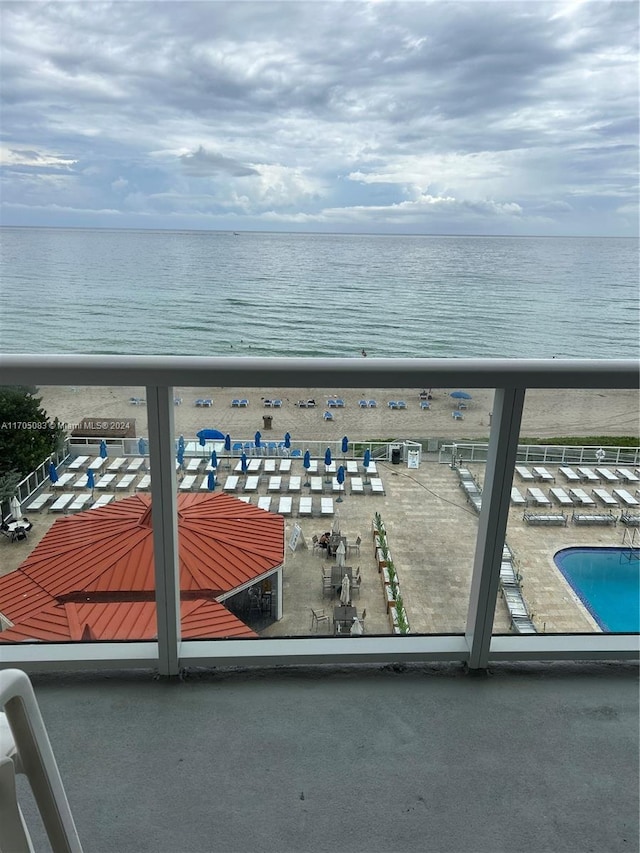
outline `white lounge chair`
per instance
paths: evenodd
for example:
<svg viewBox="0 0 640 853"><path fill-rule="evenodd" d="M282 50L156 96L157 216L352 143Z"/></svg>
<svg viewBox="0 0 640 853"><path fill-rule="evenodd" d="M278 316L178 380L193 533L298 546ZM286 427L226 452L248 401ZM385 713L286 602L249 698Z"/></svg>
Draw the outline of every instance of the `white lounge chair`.
<svg viewBox="0 0 640 853"><path fill-rule="evenodd" d="M44 492L38 496L26 507L26 511L29 512L39 511L43 509L46 504L53 496L50 492Z"/></svg>
<svg viewBox="0 0 640 853"><path fill-rule="evenodd" d="M614 488L612 491L614 496L622 503L627 507L637 507L640 503L636 498L632 496L628 490L619 488Z"/></svg>
<svg viewBox="0 0 640 853"><path fill-rule="evenodd" d="M87 492L88 493L77 495L68 507L68 512L75 512L83 510L86 504L93 499L91 494Z"/></svg>
<svg viewBox="0 0 640 853"><path fill-rule="evenodd" d="M569 482L580 482L580 477L572 468L565 466L559 467L559 471L565 478Z"/></svg>
<svg viewBox="0 0 640 853"><path fill-rule="evenodd" d="M88 465L88 469L89 469L95 472L99 471L104 467L107 462L107 458L97 457Z"/></svg>
<svg viewBox="0 0 640 853"><path fill-rule="evenodd" d="M196 457L192 457L188 462L185 469L188 474L198 474L202 460Z"/></svg>
<svg viewBox="0 0 640 853"><path fill-rule="evenodd" d="M71 487L71 482L74 478L75 474L76 473L66 472L59 476L58 480L54 483L52 483L52 488L60 491L67 487Z"/></svg>
<svg viewBox="0 0 640 853"><path fill-rule="evenodd" d="M543 466L533 466L532 470L535 477L537 479L544 482L555 482L555 477Z"/></svg>
<svg viewBox="0 0 640 853"><path fill-rule="evenodd" d="M280 497L278 505L278 514L285 516L290 516L292 512L292 497L284 495Z"/></svg>
<svg viewBox="0 0 640 853"><path fill-rule="evenodd" d="M615 483L619 482L619 477L607 468L601 467L597 467L595 470L602 480L608 483Z"/></svg>
<svg viewBox="0 0 640 853"><path fill-rule="evenodd" d="M180 481L179 490L183 492L188 491L192 491L195 485L197 479L196 475L185 475L181 482Z"/></svg>
<svg viewBox="0 0 640 853"><path fill-rule="evenodd" d="M65 493L60 495L49 508L49 512L63 512L74 499L76 496L72 493Z"/></svg>
<svg viewBox="0 0 640 853"><path fill-rule="evenodd" d="M288 487L288 492L300 492L301 488L301 476L294 475L289 478Z"/></svg>
<svg viewBox="0 0 640 853"><path fill-rule="evenodd" d="M336 462L332 461L329 465L325 464L324 467L325 471L325 475L331 475L336 473L337 471Z"/></svg>
<svg viewBox="0 0 640 853"><path fill-rule="evenodd" d="M150 489L151 475L149 474L144 474L141 478L136 487L136 491L144 491Z"/></svg>
<svg viewBox="0 0 640 853"><path fill-rule="evenodd" d="M552 497L554 501L562 506L570 506L574 504L570 496L563 488L557 487L550 487L549 492Z"/></svg>
<svg viewBox="0 0 640 853"><path fill-rule="evenodd" d="M365 473L369 476L373 475L377 475L378 471L377 470L377 464L375 461L371 461L368 466L363 466Z"/></svg>
<svg viewBox="0 0 640 853"><path fill-rule="evenodd" d="M82 473L75 481L72 487L75 489L83 488L87 487L87 473Z"/></svg>
<svg viewBox="0 0 640 853"><path fill-rule="evenodd" d="M372 494L379 494L384 495L385 491L382 479L373 477L370 480Z"/></svg>
<svg viewBox="0 0 640 853"><path fill-rule="evenodd" d="M334 503L332 497L321 497L321 516L334 516Z"/></svg>
<svg viewBox="0 0 640 853"><path fill-rule="evenodd" d="M311 477L311 492L317 492L321 493L323 490L323 482L321 477Z"/></svg>
<svg viewBox="0 0 640 853"><path fill-rule="evenodd" d="M526 505L526 500L517 487L512 487L511 492L511 503L516 506L522 506Z"/></svg>
<svg viewBox="0 0 640 853"><path fill-rule="evenodd" d="M77 471L81 469L88 461L90 457L88 456L77 456L67 467L67 471Z"/></svg>
<svg viewBox="0 0 640 853"><path fill-rule="evenodd" d="M145 460L141 457L137 457L132 459L126 469L127 473L136 473L143 467Z"/></svg>
<svg viewBox="0 0 640 853"><path fill-rule="evenodd" d="M533 503L538 506L550 506L551 503L548 497L543 493L541 489L535 487L531 487L527 489L527 500Z"/></svg>
<svg viewBox="0 0 640 853"><path fill-rule="evenodd" d="M104 474L95 484L95 488L99 490L105 490L113 485L116 478L116 474Z"/></svg>
<svg viewBox="0 0 640 853"><path fill-rule="evenodd" d="M634 473L631 469L625 468L617 468L616 473L622 480L629 484L635 484L640 482L640 477Z"/></svg>
<svg viewBox="0 0 640 853"><path fill-rule="evenodd" d="M122 467L126 465L126 458L122 457L118 457L110 462L107 467L107 471L116 473L120 471Z"/></svg>
<svg viewBox="0 0 640 853"><path fill-rule="evenodd" d="M313 516L313 501L312 497L308 496L301 496L299 502L299 508L298 512L299 516Z"/></svg>
<svg viewBox="0 0 640 853"><path fill-rule="evenodd" d="M351 494L364 494L364 490L363 479L358 476L356 477L351 477L350 482Z"/></svg>
<svg viewBox="0 0 640 853"><path fill-rule="evenodd" d="M258 508L269 512L271 506L272 498L271 496L263 496L258 498Z"/></svg>
<svg viewBox="0 0 640 853"><path fill-rule="evenodd" d="M534 476L529 470L526 466L516 465L515 470L521 479L526 482L530 482L534 480Z"/></svg>
<svg viewBox="0 0 640 853"><path fill-rule="evenodd" d="M333 476L332 481L332 492L340 494L345 492L345 482L339 483L337 478Z"/></svg>
<svg viewBox="0 0 640 853"><path fill-rule="evenodd" d="M269 478L268 487L268 491L272 492L274 491L278 492L281 491L282 481L282 477L279 475L274 475Z"/></svg>
<svg viewBox="0 0 640 853"><path fill-rule="evenodd" d="M585 467L578 467L577 471L583 481L595 483L600 483L600 478L592 469Z"/></svg>
<svg viewBox="0 0 640 853"><path fill-rule="evenodd" d="M133 484L136 478L136 474L124 474L121 478L116 484L116 491L124 491L129 489Z"/></svg>
<svg viewBox="0 0 640 853"><path fill-rule="evenodd" d="M575 505L576 504L582 506L595 506L595 501L581 488L570 488L569 493Z"/></svg>
<svg viewBox="0 0 640 853"><path fill-rule="evenodd" d="M603 488L592 488L592 493L600 502L606 506L614 507L618 505L618 501Z"/></svg>
<svg viewBox="0 0 640 853"><path fill-rule="evenodd" d="M276 469L276 459L265 459L263 469L265 474L271 474L275 473Z"/></svg>
<svg viewBox="0 0 640 853"><path fill-rule="evenodd" d="M280 460L279 467L279 471L282 475L282 473L289 473L291 470L292 460L289 458L284 458Z"/></svg>
<svg viewBox="0 0 640 853"><path fill-rule="evenodd" d="M99 497L91 507L92 510L101 508L106 506L114 500L114 496L110 494L104 494Z"/></svg>
<svg viewBox="0 0 640 853"><path fill-rule="evenodd" d="M346 460L346 470L349 475L358 475L358 464L356 460Z"/></svg>
<svg viewBox="0 0 640 853"><path fill-rule="evenodd" d="M237 490L239 478L235 475L229 475L226 479L223 487L224 491L230 491L234 492Z"/></svg>
<svg viewBox="0 0 640 853"><path fill-rule="evenodd" d="M316 474L318 473L318 460L312 459L311 458L310 463L308 469L306 469L309 475Z"/></svg>
<svg viewBox="0 0 640 853"><path fill-rule="evenodd" d="M258 489L260 479L259 475L248 475L246 479L243 490L245 492L256 492Z"/></svg>

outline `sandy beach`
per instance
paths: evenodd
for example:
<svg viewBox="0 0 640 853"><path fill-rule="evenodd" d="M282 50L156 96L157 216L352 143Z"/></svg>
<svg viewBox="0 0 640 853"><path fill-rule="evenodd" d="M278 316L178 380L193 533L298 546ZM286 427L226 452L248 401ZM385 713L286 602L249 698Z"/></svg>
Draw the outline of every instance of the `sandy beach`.
<svg viewBox="0 0 640 853"><path fill-rule="evenodd" d="M262 416L272 416L271 434L278 439L288 430L296 440L339 440L345 433L350 440L371 439L406 439L421 440L432 438L460 441L466 439L482 440L488 438L494 393L492 389L473 389L471 398L459 421L451 417L457 402L449 396L452 389L432 389L431 409L420 409L419 389L380 389L338 390L345 408L329 408L327 402L334 394L318 388L280 388L258 389L220 388L175 388L175 394L182 402L174 408L176 433L191 439L201 428L212 428L227 432L235 439L251 439L258 428L268 438ZM640 416L640 393L634 390L533 390L527 392L521 434L530 437L622 435L637 435ZM47 386L39 389L43 406L51 418L56 417L70 428L84 419L115 418L125 420L136 419L136 436L147 436L147 406L130 404L131 397L145 398L145 389L133 387L89 387ZM390 410L389 400L405 400L407 410ZM264 405L264 399L281 399L283 407L272 409ZM360 409L360 399L377 400L377 408ZM247 408L233 408L230 402L236 398L247 398ZM212 406L208 408L195 407L197 398L211 398ZM316 408L299 408L296 401L315 399ZM323 413L328 410L333 414L333 421L323 420Z"/></svg>

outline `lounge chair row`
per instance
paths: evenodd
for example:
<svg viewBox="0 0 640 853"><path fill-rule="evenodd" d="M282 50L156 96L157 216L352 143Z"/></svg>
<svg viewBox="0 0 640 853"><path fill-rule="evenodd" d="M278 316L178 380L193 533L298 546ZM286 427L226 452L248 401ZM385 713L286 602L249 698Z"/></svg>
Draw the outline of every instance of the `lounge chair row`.
<svg viewBox="0 0 640 853"><path fill-rule="evenodd" d="M65 493L55 496L50 493L43 493L31 503L27 509L31 511L42 509L51 498L55 498L53 502L48 508L50 512L77 512L86 509L95 509L106 505L114 500L114 495L110 494L101 495L97 500L88 492L83 494L77 495L73 493Z"/></svg>
<svg viewBox="0 0 640 853"><path fill-rule="evenodd" d="M523 515L523 519L527 524L532 525L559 526L566 526L568 517L564 513L554 514L538 514L525 511Z"/></svg>
<svg viewBox="0 0 640 853"><path fill-rule="evenodd" d="M532 621L525 603L520 586L520 578L515 571L511 553L509 547L504 543L500 572L501 591L509 612L512 627L517 633L526 634L538 633Z"/></svg>
<svg viewBox="0 0 640 853"><path fill-rule="evenodd" d="M144 467L145 463L145 459L141 457L130 458L126 457L118 457L113 459L100 457L95 458L80 455L74 458L67 466L65 473L60 476L58 482L69 473L76 473L85 469L91 470L95 473L99 472L103 470L109 473L117 473L123 471L130 473L136 473Z"/></svg>
<svg viewBox="0 0 640 853"><path fill-rule="evenodd" d="M329 482L325 482L322 477L311 477L308 482L311 493L324 493L328 491L338 494L344 494L347 490L347 484L351 494L366 494L365 485L370 485L370 494L386 494L383 483L381 478L372 478L366 484L361 477L353 477L347 482L340 484L334 476ZM302 477L294 475L289 477L286 483L280 475L269 476L266 486L268 492L300 492L303 486ZM247 475L243 483L238 475L233 474L226 477L223 488L227 492L235 492L241 489L245 492L256 492L260 485L260 477L256 475ZM180 485L180 491L189 491L196 488L196 476L185 476ZM199 488L203 490L208 488L208 476L204 476ZM307 480L303 485L307 487Z"/></svg>
<svg viewBox="0 0 640 853"><path fill-rule="evenodd" d="M320 504L310 496L300 496L296 507L291 496L283 495L278 498L267 496L258 497L257 502L258 508L285 516L295 515L302 517L324 516L329 517L334 515L335 511L333 498L327 497L321 498ZM247 503L254 503L250 495L237 496L237 499Z"/></svg>
<svg viewBox="0 0 640 853"><path fill-rule="evenodd" d="M566 482L575 483L602 483L612 484L622 481L628 484L640 484L640 477L631 468L619 467L613 471L608 468L599 466L594 468L581 466L574 468L566 466L559 466L558 471L565 478ZM555 482L555 477L545 466L532 466L531 470L525 465L515 465L515 471L523 482L532 482L537 480L541 482Z"/></svg>
<svg viewBox="0 0 640 853"><path fill-rule="evenodd" d="M457 470L460 480L460 486L465 493L467 499L478 513L480 512L482 503L482 491L474 478L468 469L461 468Z"/></svg>
<svg viewBox="0 0 640 853"><path fill-rule="evenodd" d="M550 507L554 502L562 507L596 507L596 501L605 506L616 507L621 504L627 507L635 507L640 506L640 500L632 495L628 490L619 488L613 489L611 495L605 488L593 488L590 495L583 489L579 487L569 488L567 492L563 487L550 487L548 496L538 487L531 487L527 488L525 497L515 485L511 491L511 501L514 506L527 506L531 504L537 506Z"/></svg>

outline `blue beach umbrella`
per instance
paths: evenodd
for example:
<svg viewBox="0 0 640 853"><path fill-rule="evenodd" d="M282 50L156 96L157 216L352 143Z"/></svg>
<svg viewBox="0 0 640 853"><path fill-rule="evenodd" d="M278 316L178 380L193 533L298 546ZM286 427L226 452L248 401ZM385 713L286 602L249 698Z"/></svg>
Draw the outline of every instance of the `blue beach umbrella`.
<svg viewBox="0 0 640 853"><path fill-rule="evenodd" d="M56 483L59 478L55 464L52 461L49 466L49 478L52 483Z"/></svg>
<svg viewBox="0 0 640 853"><path fill-rule="evenodd" d="M370 463L371 459L371 453L368 447L365 451L363 458L363 466L365 470L365 475L366 477L368 467Z"/></svg>
<svg viewBox="0 0 640 853"><path fill-rule="evenodd" d="M311 461L310 452L311 451L307 450L304 455L303 460L303 466L307 473L307 480L305 483L306 486L310 485L308 478L308 470L310 467Z"/></svg>
<svg viewBox="0 0 640 853"><path fill-rule="evenodd" d="M144 456L146 453L147 447L145 439L141 436L138 442L138 451L140 456Z"/></svg>
<svg viewBox="0 0 640 853"><path fill-rule="evenodd" d="M185 442L184 435L180 434L178 441L178 447L182 449L184 452L185 448Z"/></svg>
<svg viewBox="0 0 640 853"><path fill-rule="evenodd" d="M286 432L284 438L284 447L288 450L291 446L291 436L289 432Z"/></svg>
<svg viewBox="0 0 640 853"><path fill-rule="evenodd" d="M108 452L107 448L106 441L103 439L100 444L100 450L99 452L101 457L106 459L108 456Z"/></svg>
<svg viewBox="0 0 640 853"><path fill-rule="evenodd" d="M346 454L348 451L348 438L346 435L342 438L342 442L341 449L343 454Z"/></svg>
<svg viewBox="0 0 640 853"><path fill-rule="evenodd" d="M214 449L211 454L211 466L213 469L217 469L218 465L217 453L216 453L215 449Z"/></svg>
<svg viewBox="0 0 640 853"><path fill-rule="evenodd" d="M87 480L86 487L93 490L95 486L95 476L93 470L89 469L87 472Z"/></svg>
<svg viewBox="0 0 640 853"><path fill-rule="evenodd" d="M204 431L200 431L198 434L198 438L199 444L203 449L203 452L206 445L206 438L204 434Z"/></svg>
<svg viewBox="0 0 640 853"><path fill-rule="evenodd" d="M240 457L241 467L242 473L246 473L247 469L247 457L246 453L243 452Z"/></svg>
<svg viewBox="0 0 640 853"><path fill-rule="evenodd" d="M261 435L260 431L256 431L254 438L256 450L257 448L258 450L261 446Z"/></svg>
<svg viewBox="0 0 640 853"><path fill-rule="evenodd" d="M231 449L231 439L230 434L226 434L224 438L224 448L225 452L230 453Z"/></svg>
<svg viewBox="0 0 640 853"><path fill-rule="evenodd" d="M472 396L466 392L458 390L451 393L450 396L455 399L468 400L472 399Z"/></svg>
<svg viewBox="0 0 640 853"><path fill-rule="evenodd" d="M332 461L331 449L328 446L325 452L324 461L326 466L330 466Z"/></svg>
<svg viewBox="0 0 640 853"><path fill-rule="evenodd" d="M184 447L179 446L177 452L177 461L180 466L182 466L184 462Z"/></svg>
<svg viewBox="0 0 640 853"><path fill-rule="evenodd" d="M340 465L337 472L336 478L341 487L344 483L345 479L345 469L343 465ZM336 502L342 502L342 492L340 492Z"/></svg>
<svg viewBox="0 0 640 853"><path fill-rule="evenodd" d="M215 488L216 483L214 471L210 471L207 478L207 487L209 491L213 491Z"/></svg>

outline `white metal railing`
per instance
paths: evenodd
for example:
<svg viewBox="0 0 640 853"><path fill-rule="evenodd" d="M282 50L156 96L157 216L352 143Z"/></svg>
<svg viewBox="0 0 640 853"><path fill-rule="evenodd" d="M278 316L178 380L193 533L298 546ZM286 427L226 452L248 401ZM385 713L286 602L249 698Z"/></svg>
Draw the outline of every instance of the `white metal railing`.
<svg viewBox="0 0 640 853"><path fill-rule="evenodd" d="M589 464L636 465L640 464L640 447L606 446L606 459L601 463L596 453L602 448L598 445L528 445L518 444L517 463L544 463L564 465L591 463ZM487 461L489 443L477 442L443 443L439 449L439 462L449 464L454 452L458 461L483 463Z"/></svg>
<svg viewBox="0 0 640 853"><path fill-rule="evenodd" d="M161 357L0 355L2 384L31 385L146 386L151 468L159 473L151 482L152 494L158 639L149 643L3 645L0 667L17 666L30 670L152 668L167 676L191 665L215 665L284 663L454 660L466 662L471 669L485 668L491 660L614 659L636 658L638 651L638 635L601 634L579 635L491 636L514 466L518 457L518 440L526 388L639 389L638 367L635 361L555 360L377 359L284 359ZM307 387L336 389L426 387L496 388L466 628L462 636L363 637L358 640L315 638L304 639L184 641L180 638L177 556L174 387Z"/></svg>

